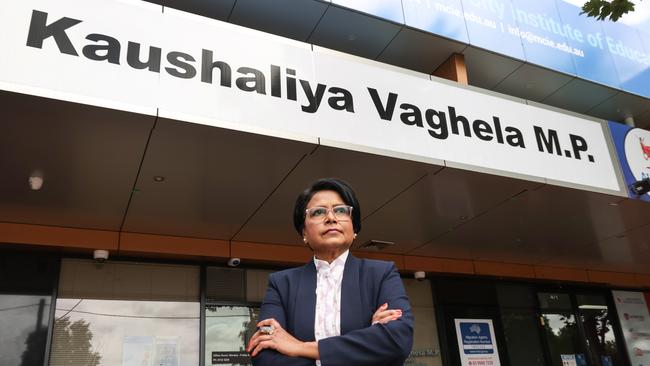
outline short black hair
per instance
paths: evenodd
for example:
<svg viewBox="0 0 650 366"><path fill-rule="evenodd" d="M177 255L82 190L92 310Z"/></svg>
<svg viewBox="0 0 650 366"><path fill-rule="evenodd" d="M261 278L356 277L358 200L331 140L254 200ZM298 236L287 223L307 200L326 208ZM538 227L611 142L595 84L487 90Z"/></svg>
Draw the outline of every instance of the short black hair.
<svg viewBox="0 0 650 366"><path fill-rule="evenodd" d="M306 211L307 205L316 192L329 190L334 191L338 193L346 204L353 207L352 214L352 220L354 232L359 233L361 229L361 210L360 205L352 188L345 182L336 178L322 178L312 183L310 187L304 190L298 197L295 204L293 220L295 229L302 237L305 224Z"/></svg>

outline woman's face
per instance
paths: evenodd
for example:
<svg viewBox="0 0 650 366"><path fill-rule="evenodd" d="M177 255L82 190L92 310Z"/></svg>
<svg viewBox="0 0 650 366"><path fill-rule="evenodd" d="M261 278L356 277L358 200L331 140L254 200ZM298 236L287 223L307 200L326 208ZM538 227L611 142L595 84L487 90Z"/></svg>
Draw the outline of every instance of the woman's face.
<svg viewBox="0 0 650 366"><path fill-rule="evenodd" d="M325 215L310 217L309 213L306 214L305 223L303 233L307 243L314 251L317 257L321 254L327 257L333 255L338 256L350 247L354 239L354 234L352 218L341 215L336 216L332 210L333 207L346 204L337 192L329 190L324 190L314 194L307 205L307 210L317 207L323 207L327 209Z"/></svg>

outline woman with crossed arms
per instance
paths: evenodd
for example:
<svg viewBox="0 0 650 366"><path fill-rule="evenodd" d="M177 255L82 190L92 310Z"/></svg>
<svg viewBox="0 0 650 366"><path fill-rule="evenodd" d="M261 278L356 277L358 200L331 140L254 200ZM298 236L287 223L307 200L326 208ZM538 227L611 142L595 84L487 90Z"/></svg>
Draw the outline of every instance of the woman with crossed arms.
<svg viewBox="0 0 650 366"><path fill-rule="evenodd" d="M349 254L349 249L361 228L361 216L359 204L353 191L345 182L332 178L318 180L299 195L294 208L294 227L314 253L314 258L303 266L271 274L267 291L260 310L258 330L251 338L247 348L257 366L339 365L358 366L403 365L411 350L413 339L413 317L403 284L393 262L359 259Z"/></svg>

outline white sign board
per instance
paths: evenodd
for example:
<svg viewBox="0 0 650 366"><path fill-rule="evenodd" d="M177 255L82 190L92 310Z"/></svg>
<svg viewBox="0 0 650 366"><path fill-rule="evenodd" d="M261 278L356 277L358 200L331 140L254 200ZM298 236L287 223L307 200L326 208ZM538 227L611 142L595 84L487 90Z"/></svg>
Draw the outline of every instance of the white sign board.
<svg viewBox="0 0 650 366"><path fill-rule="evenodd" d="M562 366L578 366L575 354L561 354Z"/></svg>
<svg viewBox="0 0 650 366"><path fill-rule="evenodd" d="M616 193L621 191L607 144L602 123L433 80L428 76L337 53L253 30L181 12L140 1L80 0L25 0L0 2L0 43L3 53L0 63L0 88L119 109L274 136L318 142L329 145L428 162L473 168L563 185L578 186L597 191Z"/></svg>
<svg viewBox="0 0 650 366"><path fill-rule="evenodd" d="M650 316L644 293L640 292L618 291L612 291L618 315L619 321L621 325L630 361L633 366L650 366Z"/></svg>
<svg viewBox="0 0 650 366"><path fill-rule="evenodd" d="M498 351L492 320L488 319L454 319L455 323L460 358L462 366L500 366L500 361Z"/></svg>

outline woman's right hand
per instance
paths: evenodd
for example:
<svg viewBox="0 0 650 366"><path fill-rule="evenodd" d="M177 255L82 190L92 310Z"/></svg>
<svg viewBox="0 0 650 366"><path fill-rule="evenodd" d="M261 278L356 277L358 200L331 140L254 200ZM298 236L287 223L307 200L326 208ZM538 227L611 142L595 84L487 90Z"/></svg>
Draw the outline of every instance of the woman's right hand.
<svg viewBox="0 0 650 366"><path fill-rule="evenodd" d="M385 324L391 321L399 319L402 315L402 309L388 309L388 303L385 303L379 307L373 315L372 320L372 324Z"/></svg>

